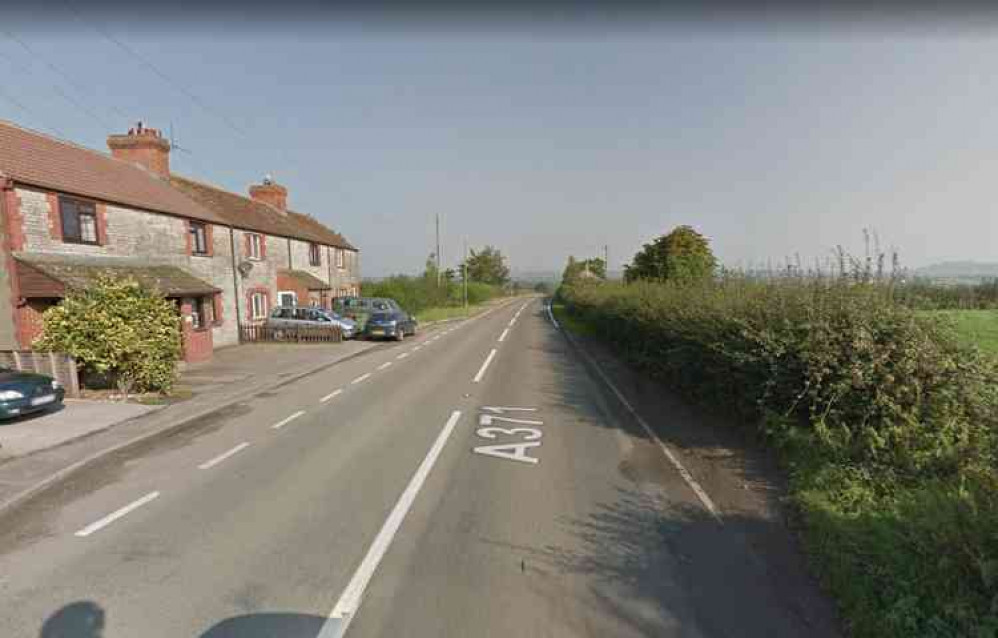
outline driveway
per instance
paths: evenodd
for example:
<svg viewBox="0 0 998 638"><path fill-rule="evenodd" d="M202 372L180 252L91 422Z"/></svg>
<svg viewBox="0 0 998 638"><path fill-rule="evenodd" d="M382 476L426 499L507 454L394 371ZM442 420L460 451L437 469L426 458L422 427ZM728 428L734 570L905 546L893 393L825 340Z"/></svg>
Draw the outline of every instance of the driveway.
<svg viewBox="0 0 998 638"><path fill-rule="evenodd" d="M106 428L117 423L142 415L160 407L129 403L67 399L62 408L25 416L7 421L0 421L0 462L40 450L50 448Z"/></svg>

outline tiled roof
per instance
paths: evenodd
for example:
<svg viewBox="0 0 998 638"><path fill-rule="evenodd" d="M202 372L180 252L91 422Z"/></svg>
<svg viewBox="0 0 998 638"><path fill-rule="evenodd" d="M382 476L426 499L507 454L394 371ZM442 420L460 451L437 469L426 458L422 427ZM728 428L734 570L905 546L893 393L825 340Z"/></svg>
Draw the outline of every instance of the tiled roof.
<svg viewBox="0 0 998 638"><path fill-rule="evenodd" d="M173 297L189 295L207 295L219 292L218 288L193 276L177 266L167 265L151 265L123 259L98 259L87 257L35 256L27 254L16 257L19 271L26 266L32 270L43 274L68 289L80 289L88 287L94 280L103 275L120 278L131 277L141 285L157 291L166 296ZM31 290L21 290L24 297L51 296L52 286L44 286L40 280L37 295Z"/></svg>
<svg viewBox="0 0 998 638"><path fill-rule="evenodd" d="M292 270L282 269L279 274L292 278L301 286L308 290L327 290L332 289L330 285L319 278L306 271L298 270Z"/></svg>
<svg viewBox="0 0 998 638"><path fill-rule="evenodd" d="M89 197L107 202L123 204L140 209L177 215L218 223L224 223L219 215L186 196L163 179L137 166L102 153L53 138L0 120L0 172L22 184Z"/></svg>
<svg viewBox="0 0 998 638"><path fill-rule="evenodd" d="M310 216L292 211L283 214L268 204L207 184L172 174L170 180L175 187L224 219L226 224L268 234L296 238L348 249L355 250L344 238Z"/></svg>

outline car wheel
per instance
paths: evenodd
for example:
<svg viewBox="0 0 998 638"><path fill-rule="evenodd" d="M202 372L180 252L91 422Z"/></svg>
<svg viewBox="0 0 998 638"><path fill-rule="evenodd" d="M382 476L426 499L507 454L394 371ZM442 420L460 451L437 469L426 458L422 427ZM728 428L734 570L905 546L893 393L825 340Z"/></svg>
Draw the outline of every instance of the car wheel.
<svg viewBox="0 0 998 638"><path fill-rule="evenodd" d="M395 339L395 340L400 342L404 340L405 334L404 328L400 327L396 330Z"/></svg>

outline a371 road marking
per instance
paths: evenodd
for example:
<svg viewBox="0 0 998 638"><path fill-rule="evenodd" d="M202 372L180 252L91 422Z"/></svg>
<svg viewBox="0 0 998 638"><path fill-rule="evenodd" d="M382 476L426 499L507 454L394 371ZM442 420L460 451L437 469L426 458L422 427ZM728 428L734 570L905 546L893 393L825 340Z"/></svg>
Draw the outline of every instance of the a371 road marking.
<svg viewBox="0 0 998 638"><path fill-rule="evenodd" d="M484 406L480 409L485 413L479 415L479 428L475 430L478 437L495 441L500 434L506 437L515 437L521 439L516 442L477 446L471 450L475 453L530 464L537 464L540 460L529 455L527 450L541 446L543 431L535 427L516 427L508 428L492 426L497 421L519 425L542 426L544 421L503 416L504 413L535 412L537 408Z"/></svg>

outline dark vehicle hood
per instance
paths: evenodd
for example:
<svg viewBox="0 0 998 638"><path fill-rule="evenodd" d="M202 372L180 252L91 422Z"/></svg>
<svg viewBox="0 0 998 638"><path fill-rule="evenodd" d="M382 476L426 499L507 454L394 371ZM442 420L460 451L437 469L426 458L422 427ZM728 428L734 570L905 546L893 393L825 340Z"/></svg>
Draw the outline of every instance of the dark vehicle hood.
<svg viewBox="0 0 998 638"><path fill-rule="evenodd" d="M0 387L15 387L34 386L42 384L51 384L52 378L48 376L39 374L25 372L11 371L2 371L0 374Z"/></svg>

